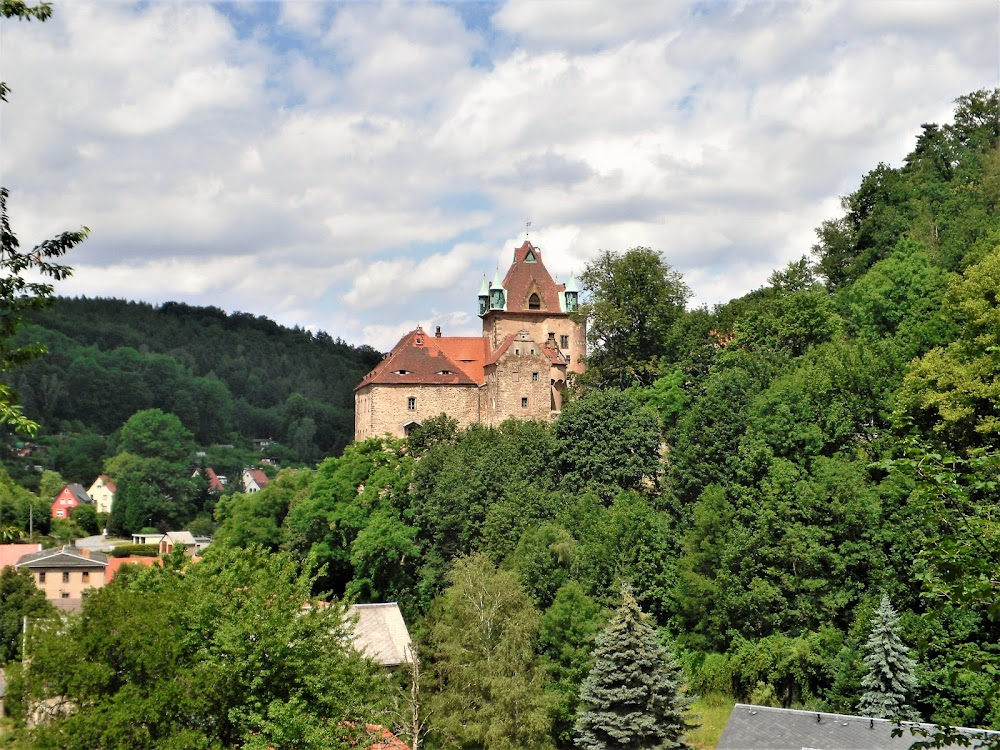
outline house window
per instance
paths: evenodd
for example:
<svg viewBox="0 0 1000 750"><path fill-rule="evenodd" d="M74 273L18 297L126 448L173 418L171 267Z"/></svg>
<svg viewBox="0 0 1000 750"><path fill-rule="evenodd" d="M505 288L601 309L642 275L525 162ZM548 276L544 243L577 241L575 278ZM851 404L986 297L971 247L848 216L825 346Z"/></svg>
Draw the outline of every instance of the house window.
<svg viewBox="0 0 1000 750"><path fill-rule="evenodd" d="M537 382L539 379L539 373L537 372L532 372L532 376L531 378L533 382Z"/></svg>
<svg viewBox="0 0 1000 750"><path fill-rule="evenodd" d="M71 597L70 596L69 592L61 592L61 598L64 599L68 599Z"/></svg>
<svg viewBox="0 0 1000 750"><path fill-rule="evenodd" d="M38 578L38 582L41 584L45 583L46 579L46 572L44 571L40 571L39 574Z"/></svg>
<svg viewBox="0 0 1000 750"><path fill-rule="evenodd" d="M528 398L526 397L522 397L521 402L521 407L523 408L527 408L528 406Z"/></svg>
<svg viewBox="0 0 1000 750"><path fill-rule="evenodd" d="M56 512L56 516L59 517L63 517L64 515L64 510L62 509L58 509Z"/></svg>
<svg viewBox="0 0 1000 750"><path fill-rule="evenodd" d="M65 570L62 574L62 582L64 583L68 583L69 581L69 572Z"/></svg>
<svg viewBox="0 0 1000 750"><path fill-rule="evenodd" d="M85 582L89 582L89 571L83 571L82 574L82 582L87 583Z"/></svg>
<svg viewBox="0 0 1000 750"><path fill-rule="evenodd" d="M569 335L560 335L560 349L569 349Z"/></svg>
<svg viewBox="0 0 1000 750"><path fill-rule="evenodd" d="M532 293L529 298L528 302L528 306L529 310L540 310L540 296L536 293Z"/></svg>
<svg viewBox="0 0 1000 750"><path fill-rule="evenodd" d="M416 398L412 396L407 398L407 406L408 410L413 411L416 409Z"/></svg>

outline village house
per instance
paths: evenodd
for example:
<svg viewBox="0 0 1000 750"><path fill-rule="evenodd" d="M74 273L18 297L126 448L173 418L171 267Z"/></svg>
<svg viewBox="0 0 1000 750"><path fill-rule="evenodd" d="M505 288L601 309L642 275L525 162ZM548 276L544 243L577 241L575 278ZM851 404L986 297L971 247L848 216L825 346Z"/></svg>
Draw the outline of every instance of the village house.
<svg viewBox="0 0 1000 750"><path fill-rule="evenodd" d="M73 509L80 505L93 503L90 496L81 484L67 484L61 492L57 495L52 504L51 511L52 518L66 519L70 518Z"/></svg>
<svg viewBox="0 0 1000 750"><path fill-rule="evenodd" d="M105 513L110 514L112 509L114 498L116 491L116 484L106 475L101 474L86 492L93 502L98 513Z"/></svg>
<svg viewBox="0 0 1000 750"><path fill-rule="evenodd" d="M549 420L559 414L569 377L583 372L586 349L586 324L572 317L579 304L579 290L574 279L558 286L544 266L541 250L527 241L514 251L513 263L501 282L498 272L491 283L484 277L479 296L479 315L482 321L482 336L445 337L438 326L432 336L419 327L405 335L355 389L356 441L385 434L404 437L425 420L445 412L463 427L476 423L494 427L509 418Z"/></svg>
<svg viewBox="0 0 1000 750"><path fill-rule="evenodd" d="M102 553L69 545L27 554L21 557L15 566L16 570L27 569L32 573L36 584L53 604L64 610L76 611L81 608L83 595L89 589L102 587L106 584L105 573L108 563L108 557Z"/></svg>
<svg viewBox="0 0 1000 750"><path fill-rule="evenodd" d="M245 493L252 493L257 492L267 487L270 481L263 470L248 468L244 470L242 475L243 489Z"/></svg>

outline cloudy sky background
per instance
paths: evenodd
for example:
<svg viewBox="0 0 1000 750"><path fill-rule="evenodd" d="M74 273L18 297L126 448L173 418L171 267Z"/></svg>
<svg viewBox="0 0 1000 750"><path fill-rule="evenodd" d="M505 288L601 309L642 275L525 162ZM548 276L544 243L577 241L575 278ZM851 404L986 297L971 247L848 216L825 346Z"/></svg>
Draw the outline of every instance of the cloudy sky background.
<svg viewBox="0 0 1000 750"><path fill-rule="evenodd" d="M526 0L496 3L323 2L141 3L56 0L54 17L44 24L0 21L0 63L12 93L0 112L0 182L12 190L9 208L15 231L25 245L85 223L93 235L69 257L76 275L58 286L59 294L186 302L249 312L386 349L417 323L442 326L446 334L477 334L476 296L483 274L505 269L531 220L531 238L560 282L602 251L644 245L660 250L693 289L696 303L724 302L763 284L771 271L809 251L818 223L839 214L839 203L880 160L898 166L925 122L948 122L955 97L1000 81L1000 2L993 0L822 0L815 2L654 2L626 3Z"/></svg>

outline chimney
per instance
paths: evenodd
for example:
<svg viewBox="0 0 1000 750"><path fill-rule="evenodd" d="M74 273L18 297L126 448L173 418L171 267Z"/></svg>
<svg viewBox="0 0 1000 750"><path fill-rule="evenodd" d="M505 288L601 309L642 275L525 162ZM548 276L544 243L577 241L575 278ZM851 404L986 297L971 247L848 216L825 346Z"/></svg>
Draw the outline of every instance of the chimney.
<svg viewBox="0 0 1000 750"><path fill-rule="evenodd" d="M79 549L81 555L87 558L91 558L91 550L88 548L80 548L80 551Z"/></svg>
<svg viewBox="0 0 1000 750"><path fill-rule="evenodd" d="M441 328L440 326L436 326L435 331L435 337L436 337L440 338L442 334L441 333Z"/></svg>

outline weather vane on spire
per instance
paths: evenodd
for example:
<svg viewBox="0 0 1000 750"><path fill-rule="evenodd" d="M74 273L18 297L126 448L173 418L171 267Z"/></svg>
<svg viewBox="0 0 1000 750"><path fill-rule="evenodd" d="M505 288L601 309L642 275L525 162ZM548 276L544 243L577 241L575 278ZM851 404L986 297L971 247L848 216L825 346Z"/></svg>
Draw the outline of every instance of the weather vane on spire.
<svg viewBox="0 0 1000 750"><path fill-rule="evenodd" d="M526 240L529 236L529 230L532 222L528 219L526 222Z"/></svg>

